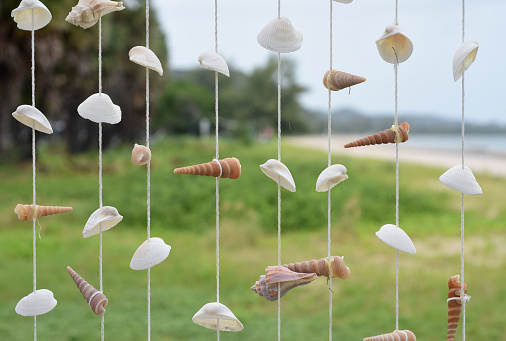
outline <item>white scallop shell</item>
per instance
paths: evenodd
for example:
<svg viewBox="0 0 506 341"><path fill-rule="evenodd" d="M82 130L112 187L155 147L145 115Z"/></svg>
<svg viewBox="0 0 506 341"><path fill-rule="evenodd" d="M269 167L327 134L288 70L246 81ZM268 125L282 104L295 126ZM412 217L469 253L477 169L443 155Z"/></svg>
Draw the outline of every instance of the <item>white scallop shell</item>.
<svg viewBox="0 0 506 341"><path fill-rule="evenodd" d="M296 188L294 180L288 168L284 164L277 160L273 159L269 159L266 163L260 165L261 170L269 177L286 189L292 192L296 192Z"/></svg>
<svg viewBox="0 0 506 341"><path fill-rule="evenodd" d="M462 165L458 165L451 168L441 175L439 179L442 183L448 187L458 191L464 194L471 195L477 195L482 194L482 190L470 168L466 167L462 168Z"/></svg>
<svg viewBox="0 0 506 341"><path fill-rule="evenodd" d="M30 105L20 105L12 115L15 119L29 127L44 133L48 134L52 134L53 132L52 128L48 120L42 112L35 107Z"/></svg>
<svg viewBox="0 0 506 341"><path fill-rule="evenodd" d="M287 53L296 51L300 49L303 38L302 33L294 29L294 28L289 19L285 17L273 18L259 33L257 37L258 43L263 47L271 51L283 53Z"/></svg>
<svg viewBox="0 0 506 341"><path fill-rule="evenodd" d="M146 47L142 46L134 46L129 52L129 59L133 62L140 65L148 68L157 72L162 76L163 74L163 69L161 63L159 59L153 51Z"/></svg>
<svg viewBox="0 0 506 341"><path fill-rule="evenodd" d="M225 59L218 54L213 52L203 52L198 58L200 65L207 69L221 73L228 77L230 77L229 69Z"/></svg>
<svg viewBox="0 0 506 341"><path fill-rule="evenodd" d="M123 218L115 207L109 206L103 206L91 214L83 230L83 237L86 238L100 233L100 231L105 231L113 227L120 222Z"/></svg>
<svg viewBox="0 0 506 341"><path fill-rule="evenodd" d="M50 311L57 305L57 301L54 297L53 293L49 290L45 289L39 289L22 298L17 304L15 308L15 312L23 316L32 316L41 315L46 313Z"/></svg>
<svg viewBox="0 0 506 341"><path fill-rule="evenodd" d="M213 302L205 304L193 317L192 321L197 324L210 329L218 330L218 319L219 321L219 331L240 331L244 328L242 324L236 317L229 308L222 304L217 302Z"/></svg>
<svg viewBox="0 0 506 341"><path fill-rule="evenodd" d="M333 1L345 4L348 4L352 2L354 0L333 0Z"/></svg>
<svg viewBox="0 0 506 341"><path fill-rule="evenodd" d="M328 167L320 174L317 180L316 185L316 192L325 192L327 191L339 183L347 179L348 178L347 171L346 167L340 164L336 164Z"/></svg>
<svg viewBox="0 0 506 341"><path fill-rule="evenodd" d="M135 252L131 260L130 264L130 268L134 270L144 270L152 267L160 263L165 260L168 256L171 250L171 246L166 244L161 238L153 237L148 240L144 241L138 248Z"/></svg>
<svg viewBox="0 0 506 341"><path fill-rule="evenodd" d="M401 63L407 60L411 56L413 49L413 45L411 41L403 30L399 26L395 25L390 25L386 27L385 32L381 37L376 40L377 49L382 59L391 64ZM397 41L397 49L396 46L396 39ZM394 50L397 50L396 54Z"/></svg>
<svg viewBox="0 0 506 341"><path fill-rule="evenodd" d="M96 123L104 123L115 124L121 122L121 111L120 107L114 104L111 99L107 94L103 93L96 93L89 97L78 106L77 110L80 116L86 119L88 119Z"/></svg>
<svg viewBox="0 0 506 341"><path fill-rule="evenodd" d="M386 224L381 227L380 230L376 232L377 237L381 240L386 244L400 251L412 254L416 254L416 249L413 243L409 237L402 229L391 224Z"/></svg>
<svg viewBox="0 0 506 341"><path fill-rule="evenodd" d="M52 17L51 13L48 9L43 3L38 0L22 0L20 4L16 9L12 10L11 15L16 23L19 29L23 30L32 31L32 9L33 11L33 29L36 30L40 29L44 27L51 21Z"/></svg>
<svg viewBox="0 0 506 341"><path fill-rule="evenodd" d="M465 70L469 68L476 58L479 46L476 41L467 41L462 43L456 51L453 58L453 70L454 82L461 78Z"/></svg>

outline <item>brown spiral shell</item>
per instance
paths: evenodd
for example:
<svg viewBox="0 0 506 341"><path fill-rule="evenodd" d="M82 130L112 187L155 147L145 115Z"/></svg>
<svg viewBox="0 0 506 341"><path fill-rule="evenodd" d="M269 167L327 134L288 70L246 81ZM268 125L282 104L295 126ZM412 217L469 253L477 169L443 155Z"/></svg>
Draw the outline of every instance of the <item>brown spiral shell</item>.
<svg viewBox="0 0 506 341"><path fill-rule="evenodd" d="M357 147L362 146L380 144L395 143L406 142L409 138L409 131L410 125L406 122L399 124L396 130L395 126L389 129L385 129L384 131L371 135L349 143L344 145L344 149L345 148Z"/></svg>
<svg viewBox="0 0 506 341"><path fill-rule="evenodd" d="M43 216L72 211L72 207L49 206L31 205L18 204L14 211L18 216L19 220L27 220L38 219Z"/></svg>
<svg viewBox="0 0 506 341"><path fill-rule="evenodd" d="M460 314L462 310L462 300L448 300L448 318L447 337L447 341L452 341L454 340L460 317ZM459 298L463 297L467 292L467 287L464 282L464 292L461 296L462 283L459 282L459 275L455 275L451 277L448 283L449 291L448 298Z"/></svg>
<svg viewBox="0 0 506 341"><path fill-rule="evenodd" d="M400 331L396 330L395 332L364 338L363 341L381 341L385 340L398 341L416 341L416 337L412 331L408 330L404 330Z"/></svg>
<svg viewBox="0 0 506 341"><path fill-rule="evenodd" d="M196 165L179 168L174 169L174 173L178 174L182 174L199 175L226 178L236 179L240 176L241 172L241 166L239 160L235 158L226 158L218 161L220 164L219 166L217 162L214 161ZM220 166L221 164L222 172L220 177Z"/></svg>
<svg viewBox="0 0 506 341"><path fill-rule="evenodd" d="M285 264L283 266L293 271L304 273L315 273L319 276L324 276L330 278L337 278L345 279L349 278L350 274L350 269L345 265L343 257L337 256L332 256L329 258L322 258L318 260L313 260L295 263Z"/></svg>
<svg viewBox="0 0 506 341"><path fill-rule="evenodd" d="M336 91L347 88L352 86L366 81L366 78L331 69L326 72L323 78L323 84L328 90Z"/></svg>
<svg viewBox="0 0 506 341"><path fill-rule="evenodd" d="M299 286L308 284L318 277L315 273L305 274L307 273L298 273L290 270L283 266L270 266L265 269L266 274L260 276L260 279L251 288L251 290L270 301L273 301L285 295L287 291L296 287Z"/></svg>
<svg viewBox="0 0 506 341"><path fill-rule="evenodd" d="M92 310L96 315L103 316L105 312L105 307L107 306L108 300L103 293L96 289L86 281L77 273L69 266L67 266L67 270L71 276L77 286L83 295Z"/></svg>

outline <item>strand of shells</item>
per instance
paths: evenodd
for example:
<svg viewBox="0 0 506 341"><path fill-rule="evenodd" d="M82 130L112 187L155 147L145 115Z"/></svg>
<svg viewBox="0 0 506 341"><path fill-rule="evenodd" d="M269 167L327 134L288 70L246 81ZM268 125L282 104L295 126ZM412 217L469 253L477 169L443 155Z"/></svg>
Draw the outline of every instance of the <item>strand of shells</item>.
<svg viewBox="0 0 506 341"><path fill-rule="evenodd" d="M49 206L31 205L18 204L14 211L18 216L19 220L27 220L38 219L43 216L53 215L54 214L72 211L72 207Z"/></svg>
<svg viewBox="0 0 506 341"><path fill-rule="evenodd" d="M448 318L447 337L447 341L452 341L454 340L460 317L464 300L468 301L470 297L466 295L467 291L467 287L464 282L464 293L461 292L462 284L459 280L460 276L459 275L455 275L450 278L448 285L449 289L448 298Z"/></svg>
<svg viewBox="0 0 506 341"><path fill-rule="evenodd" d="M364 338L363 341L416 341L416 337L412 331L408 330L396 330L395 332Z"/></svg>
<svg viewBox="0 0 506 341"><path fill-rule="evenodd" d="M315 273L319 276L324 276L330 278L337 278L346 279L350 277L350 269L345 265L343 257L339 256L333 256L329 258L322 258L318 260L313 260L295 263L285 264L283 266L293 271L303 273Z"/></svg>
<svg viewBox="0 0 506 341"><path fill-rule="evenodd" d="M124 9L123 2L119 2L103 0L79 0L78 4L72 8L71 12L68 15L65 20L70 23L74 25L79 26L86 29L95 25L99 21L100 17L114 11L120 11Z"/></svg>
<svg viewBox="0 0 506 341"><path fill-rule="evenodd" d="M67 270L72 277L76 285L79 289L88 303L93 312L97 315L103 316L105 312L105 307L107 306L108 300L103 293L96 289L85 280L69 266L67 266Z"/></svg>
<svg viewBox="0 0 506 341"><path fill-rule="evenodd" d="M345 148L357 147L362 146L379 144L396 143L406 142L409 138L409 130L410 126L406 121L397 126L393 125L391 129L386 129L382 132L376 133L344 145L344 149Z"/></svg>
<svg viewBox="0 0 506 341"><path fill-rule="evenodd" d="M236 179L240 176L241 172L241 166L239 160L235 158L226 158L224 159L205 163L196 165L179 168L174 169L174 173L178 174L182 174L197 175L218 177ZM221 173L220 170L220 164L221 166Z"/></svg>
<svg viewBox="0 0 506 341"><path fill-rule="evenodd" d="M261 275L259 280L251 288L251 290L270 301L276 300L286 294L288 290L295 288L295 287L308 284L318 277L315 273L306 274L304 273L298 273L288 269L283 266L270 266L265 269L266 273L265 275Z"/></svg>
<svg viewBox="0 0 506 341"><path fill-rule="evenodd" d="M323 84L328 90L336 91L347 88L352 86L366 81L366 78L354 75L344 72L331 69L326 72L323 78Z"/></svg>

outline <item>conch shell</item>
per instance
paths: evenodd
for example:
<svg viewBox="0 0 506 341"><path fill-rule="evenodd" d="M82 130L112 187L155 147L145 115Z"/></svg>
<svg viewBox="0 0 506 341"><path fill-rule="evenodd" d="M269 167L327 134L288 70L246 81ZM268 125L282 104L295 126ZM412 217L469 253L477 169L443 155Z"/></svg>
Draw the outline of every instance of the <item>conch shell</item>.
<svg viewBox="0 0 506 341"><path fill-rule="evenodd" d="M455 275L450 278L448 285L449 289L448 298L448 318L447 337L447 341L453 341L455 337L456 331L460 317L462 309L463 301L468 302L470 298L467 294L467 287L465 283L463 283L464 291L463 293L461 292L462 288L462 283L459 282L459 275Z"/></svg>
<svg viewBox="0 0 506 341"><path fill-rule="evenodd" d="M251 288L251 290L270 301L273 301L285 295L287 291L298 286L309 284L311 282L317 277L316 273L311 273L307 274L294 272L283 266L270 266L265 269L266 273L265 275L261 275L259 280ZM280 292L278 292L278 283L279 287Z"/></svg>
<svg viewBox="0 0 506 341"><path fill-rule="evenodd" d="M366 81L366 78L331 69L326 72L323 78L323 84L328 90L336 91L347 88L352 86Z"/></svg>
<svg viewBox="0 0 506 341"><path fill-rule="evenodd" d="M412 331L408 330L397 330L393 332L386 334L364 338L363 341L381 341L385 340L400 341L416 341L416 337Z"/></svg>
<svg viewBox="0 0 506 341"><path fill-rule="evenodd" d="M349 278L350 274L350 269L345 265L343 257L337 256L332 256L329 258L322 258L318 260L313 260L295 263L285 264L283 266L293 271L304 273L315 273L319 276L324 276L330 278L337 278L345 279Z"/></svg>
<svg viewBox="0 0 506 341"><path fill-rule="evenodd" d="M349 143L344 145L344 149L345 148L357 147L362 146L379 144L396 143L406 142L409 138L409 134L408 136L410 126L406 121L397 126L393 125L390 129L387 129L383 131Z"/></svg>
<svg viewBox="0 0 506 341"><path fill-rule="evenodd" d="M67 270L71 276L77 286L83 295L92 310L96 315L103 316L105 312L105 307L107 306L108 300L103 293L96 289L86 281L77 273L69 266L67 266Z"/></svg>
<svg viewBox="0 0 506 341"><path fill-rule="evenodd" d="M52 17L51 13L48 9L43 3L38 0L22 0L19 6L10 13L16 23L19 29L28 31L41 29L47 25L51 21ZM31 16L33 11L33 17Z"/></svg>
<svg viewBox="0 0 506 341"><path fill-rule="evenodd" d="M72 211L72 207L48 206L30 205L18 204L14 211L18 216L19 220L27 220L38 219L43 216L53 215L54 214Z"/></svg>
<svg viewBox="0 0 506 341"><path fill-rule="evenodd" d="M95 25L99 21L100 17L111 12L115 11L119 11L125 9L123 2L119 2L103 0L80 0L76 6L72 7L72 11L68 15L65 20L70 23L83 28L86 29Z"/></svg>
<svg viewBox="0 0 506 341"><path fill-rule="evenodd" d="M133 163L137 165L144 165L150 162L151 158L151 152L149 148L145 146L141 145L135 144L133 149L131 158Z"/></svg>
<svg viewBox="0 0 506 341"><path fill-rule="evenodd" d="M241 166L239 160L235 158L227 158L220 160L215 160L211 162L190 166L175 169L174 173L178 174L182 174L199 175L226 178L236 179L240 176L241 172Z"/></svg>

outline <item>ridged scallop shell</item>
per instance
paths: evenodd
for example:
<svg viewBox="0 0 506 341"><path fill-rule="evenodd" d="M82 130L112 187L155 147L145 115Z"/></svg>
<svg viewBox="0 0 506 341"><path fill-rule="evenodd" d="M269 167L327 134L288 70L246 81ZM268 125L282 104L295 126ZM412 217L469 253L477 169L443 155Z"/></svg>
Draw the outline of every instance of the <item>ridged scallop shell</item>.
<svg viewBox="0 0 506 341"><path fill-rule="evenodd" d="M461 78L465 70L467 70L472 64L476 58L479 46L476 41L464 41L459 47L456 51L453 58L453 70L454 82Z"/></svg>
<svg viewBox="0 0 506 341"><path fill-rule="evenodd" d="M462 165L458 165L451 168L441 175L439 179L443 184L450 188L458 191L464 194L471 195L477 195L482 194L482 190L470 168L466 167L462 168Z"/></svg>
<svg viewBox="0 0 506 341"><path fill-rule="evenodd" d="M296 192L296 188L294 180L288 168L284 164L277 160L273 159L269 159L265 164L260 165L261 170L270 178L274 180L277 184L278 183L284 188L292 192Z"/></svg>
<svg viewBox="0 0 506 341"><path fill-rule="evenodd" d="M303 39L302 33L296 30L289 19L282 16L283 17L273 19L258 33L257 40L260 45L268 50L275 52L286 53L297 51L301 46Z"/></svg>
<svg viewBox="0 0 506 341"><path fill-rule="evenodd" d="M114 104L111 99L107 94L103 93L96 93L89 97L78 106L77 110L80 116L86 119L88 119L96 123L104 123L115 124L121 122L121 110L119 106Z"/></svg>
<svg viewBox="0 0 506 341"><path fill-rule="evenodd" d="M392 224L386 224L381 227L379 231L376 232L377 237L386 244L400 251L412 254L416 254L416 249L413 243L408 235L401 229Z"/></svg>
<svg viewBox="0 0 506 341"><path fill-rule="evenodd" d="M22 0L19 5L16 9L12 10L11 15L16 23L19 29L28 31L41 29L47 25L51 21L52 17L51 13L48 9L43 3L38 0ZM33 24L32 21L32 9L33 11Z"/></svg>
<svg viewBox="0 0 506 341"><path fill-rule="evenodd" d="M27 220L38 219L43 216L46 216L66 212L72 211L72 207L50 206L32 205L28 205L18 204L14 211L18 216L19 220Z"/></svg>
<svg viewBox="0 0 506 341"><path fill-rule="evenodd" d="M148 68L157 72L162 76L163 74L163 70L162 65L159 59L153 51L146 47L142 46L136 46L131 48L129 52L129 59L133 62L140 65Z"/></svg>
<svg viewBox="0 0 506 341"><path fill-rule="evenodd" d="M134 164L139 165L144 165L150 162L151 158L151 152L149 148L143 145L141 145L135 144L132 153L131 159Z"/></svg>
<svg viewBox="0 0 506 341"><path fill-rule="evenodd" d="M48 120L42 112L35 107L30 105L22 105L17 107L16 111L11 114L17 120L27 126L41 132L48 134L52 134L53 132L52 128Z"/></svg>
<svg viewBox="0 0 506 341"><path fill-rule="evenodd" d="M103 232L113 227L120 222L123 218L115 207L109 206L103 206L91 214L83 230L83 237L86 238L98 234L102 231Z"/></svg>
<svg viewBox="0 0 506 341"><path fill-rule="evenodd" d="M448 297L448 316L447 337L447 341L452 341L454 340L464 301L467 303L471 297L467 295L467 285L463 282L464 292L462 293L462 284L463 283L459 282L460 275L455 275L450 278L448 285L449 290Z"/></svg>
<svg viewBox="0 0 506 341"><path fill-rule="evenodd" d="M396 330L395 332L380 335L371 337L364 338L363 341L416 341L416 337L412 331L408 330Z"/></svg>
<svg viewBox="0 0 506 341"><path fill-rule="evenodd" d="M382 132L376 133L344 145L344 148L358 147L363 146L379 144L396 143L401 143L407 141L409 138L409 132L410 126L406 121L396 127L393 125L390 129L386 129Z"/></svg>
<svg viewBox="0 0 506 341"><path fill-rule="evenodd" d="M344 257L338 256L332 256L329 258L322 258L318 260L313 260L295 263L285 264L283 266L293 271L301 273L315 273L319 276L324 276L330 278L336 278L345 279L349 278L351 273L349 269L344 262Z"/></svg>
<svg viewBox="0 0 506 341"><path fill-rule="evenodd" d="M213 52L203 52L198 58L200 65L207 69L221 73L228 77L230 77L229 69L225 59L218 54Z"/></svg>
<svg viewBox="0 0 506 341"><path fill-rule="evenodd" d="M86 29L95 25L99 21L100 17L114 11L120 11L124 9L123 2L118 2L103 0L80 0L76 6L72 7L72 11L68 15L65 20L70 23L83 28Z"/></svg>
<svg viewBox="0 0 506 341"><path fill-rule="evenodd" d="M178 168L177 167L174 171L175 174L180 174L197 175L219 177L224 178L237 179L241 174L241 166L239 160L235 158L226 158L218 161L214 161L196 165Z"/></svg>
<svg viewBox="0 0 506 341"><path fill-rule="evenodd" d="M131 260L130 264L130 268L134 270L144 270L152 267L162 262L168 257L171 250L171 246L166 244L161 238L153 237L148 240L144 241L138 248L135 252Z"/></svg>
<svg viewBox="0 0 506 341"><path fill-rule="evenodd" d="M85 280L69 266L67 266L67 270L69 273L85 299L92 310L96 315L103 316L105 312L105 308L108 304L108 300L104 294L95 288Z"/></svg>
<svg viewBox="0 0 506 341"><path fill-rule="evenodd" d="M218 320L219 322L219 331L240 331L244 328L242 324L232 312L229 308L222 304L217 302L213 302L205 304L193 317L192 321L197 324L209 329L218 330Z"/></svg>
<svg viewBox="0 0 506 341"><path fill-rule="evenodd" d="M326 88L333 91L338 91L366 81L366 78L359 76L354 75L344 72L331 69L326 72L323 78L323 83Z"/></svg>
<svg viewBox="0 0 506 341"><path fill-rule="evenodd" d="M301 273L295 272L283 266L270 266L265 269L266 274L260 276L260 279L251 288L251 290L270 301L274 301L285 295L289 290L298 286L307 285L318 277L316 273Z"/></svg>
<svg viewBox="0 0 506 341"><path fill-rule="evenodd" d="M347 171L346 167L340 164L336 164L328 167L322 171L318 178L316 182L316 192L325 192L332 188L339 183L347 179L348 178Z"/></svg>
<svg viewBox="0 0 506 341"><path fill-rule="evenodd" d="M411 41L403 30L399 26L395 25L390 25L386 27L385 32L381 37L376 40L377 49L382 59L391 64L401 63L407 60L411 56L413 49L413 45Z"/></svg>
<svg viewBox="0 0 506 341"><path fill-rule="evenodd" d="M45 289L39 289L22 298L17 304L15 308L15 312L23 316L35 316L44 314L50 311L57 305L57 301L54 297L53 293L49 290Z"/></svg>

